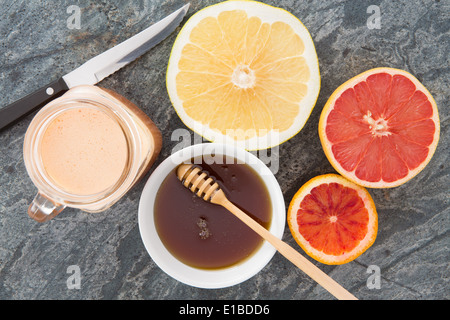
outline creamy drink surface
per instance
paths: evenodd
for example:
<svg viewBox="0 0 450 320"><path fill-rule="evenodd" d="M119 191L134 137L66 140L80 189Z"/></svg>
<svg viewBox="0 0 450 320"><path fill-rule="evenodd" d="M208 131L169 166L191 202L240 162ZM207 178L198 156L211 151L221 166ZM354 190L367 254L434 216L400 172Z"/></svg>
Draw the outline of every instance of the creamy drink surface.
<svg viewBox="0 0 450 320"><path fill-rule="evenodd" d="M105 191L114 185L120 178L125 168L128 156L127 141L120 125L107 114L101 110L85 107L80 107L67 110L60 114L50 123L43 136L41 144L41 155L44 168L53 181L63 190L71 194L80 195L90 195Z"/></svg>

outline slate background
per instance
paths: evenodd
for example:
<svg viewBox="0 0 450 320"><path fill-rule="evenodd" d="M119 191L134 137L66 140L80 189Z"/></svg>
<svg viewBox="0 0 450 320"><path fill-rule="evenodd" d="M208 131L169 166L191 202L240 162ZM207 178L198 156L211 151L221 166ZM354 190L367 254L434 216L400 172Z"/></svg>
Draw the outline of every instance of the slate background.
<svg viewBox="0 0 450 320"><path fill-rule="evenodd" d="M379 219L378 236L373 246L353 262L340 266L328 266L312 261L360 299L449 299L449 104L449 53L450 1L401 1L305 1L281 0L263 2L286 9L298 17L309 30L315 43L320 65L322 83L319 98L310 118L302 131L279 147L280 166L276 175L285 197L286 207L300 186L314 176L334 171L323 153L317 132L318 119L322 108L333 91L346 80L370 68L384 66L399 68L411 72L430 90L438 105L441 123L441 138L435 154L425 170L408 183L393 189L369 189L378 209ZM237 286L215 290L193 288L173 280L157 267L147 253L140 238L137 219L139 197L146 179L137 185L112 208L103 213L89 214L69 208L49 223L39 224L27 217L26 210L36 191L27 175L22 158L23 137L33 113L14 126L0 133L0 299L271 299L275 300L334 299L331 295L277 253L268 265L256 276ZM0 108L43 86L74 69L90 58L133 35L183 5L186 1L130 1L12 1L0 0ZM100 83L104 87L117 91L141 107L154 121L163 133L164 145L156 166L168 156L178 142L170 140L173 129L185 128L172 107L165 88L166 64L178 30L145 55ZM81 272L81 289L69 290L66 285L69 265L79 265ZM379 266L381 271L381 288L371 290L366 286L369 265ZM69 15L66 10L71 4L81 7L81 29L67 29ZM366 12L369 5L378 5L381 13L381 29L369 29L366 24L371 14ZM201 8L217 2L193 0L186 19ZM286 225L283 239L292 245L297 246Z"/></svg>

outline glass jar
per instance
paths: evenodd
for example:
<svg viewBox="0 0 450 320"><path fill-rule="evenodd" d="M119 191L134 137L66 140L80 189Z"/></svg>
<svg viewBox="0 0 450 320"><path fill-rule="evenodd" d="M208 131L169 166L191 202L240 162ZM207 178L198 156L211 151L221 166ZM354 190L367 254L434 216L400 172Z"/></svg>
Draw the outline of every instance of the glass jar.
<svg viewBox="0 0 450 320"><path fill-rule="evenodd" d="M95 86L79 86L73 88L41 109L32 120L25 135L23 151L26 169L38 192L28 209L29 216L40 222L48 221L62 211L66 206L80 209L87 212L99 212L107 209L120 199L150 168L156 159L161 149L162 143L161 133L149 117L135 105L115 92ZM103 143L108 146L121 160L121 166L112 167L116 172L101 189L89 188L96 179L102 179L103 171L95 172L95 168L105 169L103 165L110 162L109 155L103 152ZM60 182L64 180L71 182L75 177L81 188L72 188ZM89 126L78 126L82 121L81 115L86 115ZM116 148L112 139L120 140L121 148ZM78 171L73 171L70 166L75 167L80 164ZM82 166L77 156L84 161ZM69 171L76 175L69 176ZM74 117L77 111L81 113ZM47 138L53 135L57 138ZM94 137L98 132L99 138ZM101 174L97 178L94 174ZM108 175L108 171L103 172Z"/></svg>

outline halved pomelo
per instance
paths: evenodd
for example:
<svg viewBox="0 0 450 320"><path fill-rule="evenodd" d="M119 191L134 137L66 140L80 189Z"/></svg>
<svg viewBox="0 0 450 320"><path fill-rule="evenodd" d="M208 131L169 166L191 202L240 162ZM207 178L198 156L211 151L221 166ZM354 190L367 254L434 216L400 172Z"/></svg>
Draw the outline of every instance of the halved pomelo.
<svg viewBox="0 0 450 320"><path fill-rule="evenodd" d="M186 22L175 41L168 64L166 84L169 96L177 113L186 126L210 141L235 144L249 150L266 149L284 142L300 131L306 122L316 102L320 87L319 65L313 41L307 29L296 17L285 10L254 1L227 1L204 8L197 12Z"/></svg>
<svg viewBox="0 0 450 320"><path fill-rule="evenodd" d="M399 186L418 174L429 162L437 146L440 129L438 111L435 101L426 88L413 76L406 71L390 68L377 68L365 72L347 81L332 94L323 109L319 123L319 136L326 156L335 169L346 178L362 186L374 188L383 188Z"/></svg>
<svg viewBox="0 0 450 320"><path fill-rule="evenodd" d="M336 174L325 174L311 179L300 188L291 201L288 211L287 220L291 233L296 241L308 255L320 262L333 265L347 263L358 257L372 245L376 238L378 227L378 218L374 202L367 190Z"/></svg>

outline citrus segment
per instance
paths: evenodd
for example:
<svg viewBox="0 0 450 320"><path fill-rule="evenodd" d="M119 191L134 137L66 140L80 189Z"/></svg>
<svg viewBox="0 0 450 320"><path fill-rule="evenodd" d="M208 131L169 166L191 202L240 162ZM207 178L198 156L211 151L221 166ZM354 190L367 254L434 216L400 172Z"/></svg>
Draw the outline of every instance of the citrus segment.
<svg viewBox="0 0 450 320"><path fill-rule="evenodd" d="M319 68L314 44L307 30L298 19L286 11L254 1L226 1L199 11L190 18L180 32L173 47L167 71L167 89L173 105L181 119L187 126L209 140L217 142L232 142L250 150L270 148L290 138L300 131L309 117L318 95L320 84Z"/></svg>
<svg viewBox="0 0 450 320"><path fill-rule="evenodd" d="M323 109L319 123L319 134L324 151L334 168L345 177L363 186L376 188L397 186L409 180L424 168L431 158L436 148L439 137L439 118L436 104L431 95L419 81L405 71L389 68L379 68L370 70L351 79L338 88L331 96Z"/></svg>
<svg viewBox="0 0 450 320"><path fill-rule="evenodd" d="M354 260L373 244L377 233L377 214L372 198L365 189L352 183L339 175L329 174L313 178L300 188L291 201L288 212L288 224L294 238L307 254L319 261L326 264L342 264Z"/></svg>

